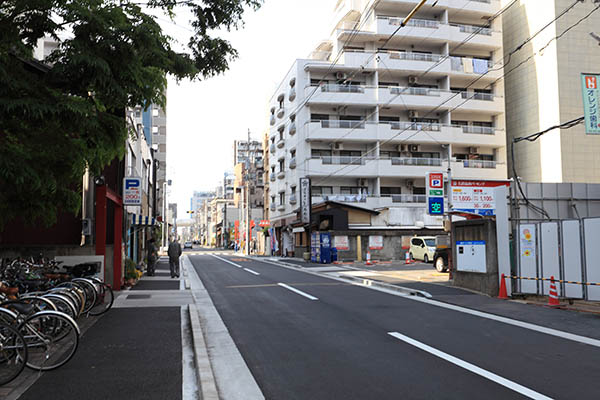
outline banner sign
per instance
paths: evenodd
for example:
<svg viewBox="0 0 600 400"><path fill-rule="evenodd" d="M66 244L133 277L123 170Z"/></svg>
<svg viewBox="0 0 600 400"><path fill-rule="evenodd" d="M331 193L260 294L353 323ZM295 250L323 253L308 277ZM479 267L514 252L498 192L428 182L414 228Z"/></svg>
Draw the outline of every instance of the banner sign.
<svg viewBox="0 0 600 400"><path fill-rule="evenodd" d="M374 250L379 250L383 249L383 236L369 236L369 249Z"/></svg>
<svg viewBox="0 0 600 400"><path fill-rule="evenodd" d="M305 224L310 224L311 204L311 183L310 178L304 177L300 179L300 204L301 222Z"/></svg>
<svg viewBox="0 0 600 400"><path fill-rule="evenodd" d="M334 247L338 250L349 250L349 243L348 236L334 236Z"/></svg>
<svg viewBox="0 0 600 400"><path fill-rule="evenodd" d="M495 192L494 188L501 186L510 186L510 181L494 181L472 180L462 180L452 180L451 187L451 199L452 211L464 212L486 216L491 216L495 215L496 205Z"/></svg>
<svg viewBox="0 0 600 400"><path fill-rule="evenodd" d="M444 177L443 173L428 173L426 180L426 193L428 208L428 215L444 215Z"/></svg>
<svg viewBox="0 0 600 400"><path fill-rule="evenodd" d="M600 89L598 85L600 84L600 74L581 74L582 82L582 86L583 100L585 120L586 134L595 135L600 135Z"/></svg>
<svg viewBox="0 0 600 400"><path fill-rule="evenodd" d="M270 221L268 220L262 220L259 222L259 226L262 227L269 227L270 225Z"/></svg>
<svg viewBox="0 0 600 400"><path fill-rule="evenodd" d="M129 205L138 206L142 205L142 192L141 177L125 177L123 180L123 205Z"/></svg>

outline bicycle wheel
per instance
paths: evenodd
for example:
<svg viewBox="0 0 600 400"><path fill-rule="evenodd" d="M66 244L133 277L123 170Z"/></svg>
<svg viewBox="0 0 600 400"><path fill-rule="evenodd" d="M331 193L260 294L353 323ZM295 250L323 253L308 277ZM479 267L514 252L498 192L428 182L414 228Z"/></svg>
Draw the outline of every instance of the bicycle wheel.
<svg viewBox="0 0 600 400"><path fill-rule="evenodd" d="M98 297L95 306L90 310L89 314L93 316L97 316L102 314L108 311L112 307L114 300L114 296L111 286L100 281L99 286L100 288Z"/></svg>
<svg viewBox="0 0 600 400"><path fill-rule="evenodd" d="M28 354L27 348L24 337L16 328L6 323L0 322L0 386L5 384L16 378L22 371L26 365Z"/></svg>
<svg viewBox="0 0 600 400"><path fill-rule="evenodd" d="M76 351L78 346L80 333L79 328L73 319L64 313L53 311L42 311L28 318L19 326L19 330L23 335L28 348L28 360L26 365L32 369L40 371L46 371L55 369L65 364L72 358Z"/></svg>
<svg viewBox="0 0 600 400"><path fill-rule="evenodd" d="M87 279L83 278L76 278L72 280L75 285L79 287L84 291L85 295L84 313L88 313L95 306L97 299L97 291L95 286L93 282Z"/></svg>
<svg viewBox="0 0 600 400"><path fill-rule="evenodd" d="M58 311L62 312L68 315L73 319L77 318L77 309L70 298L61 294L56 293L47 294L42 296L51 300L55 305Z"/></svg>

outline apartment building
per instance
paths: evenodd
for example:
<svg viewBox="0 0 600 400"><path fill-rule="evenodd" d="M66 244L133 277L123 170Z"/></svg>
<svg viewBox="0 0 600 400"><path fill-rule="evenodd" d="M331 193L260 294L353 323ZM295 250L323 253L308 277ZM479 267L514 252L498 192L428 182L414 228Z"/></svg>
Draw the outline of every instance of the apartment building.
<svg viewBox="0 0 600 400"><path fill-rule="evenodd" d="M263 162L263 152L262 143L257 140L235 140L233 146L234 154L234 165L246 162L246 160L249 160L257 162Z"/></svg>
<svg viewBox="0 0 600 400"><path fill-rule="evenodd" d="M417 5L417 0L340 0L335 7L335 22L330 39L319 44L309 58L296 60L273 95L270 104L269 171L270 218L275 227L288 226L295 217L294 211L298 206L299 177L311 177L313 204L329 199L382 211L387 225L405 228L440 227L443 220L426 215L425 176L428 172L446 172L450 166L453 178L506 179L506 140L504 116L504 90L502 81L495 82L502 74L502 18L489 19L501 8L500 0L439 0L432 6L424 6L405 27L400 28L403 18ZM291 240L282 235L284 248Z"/></svg>
<svg viewBox="0 0 600 400"><path fill-rule="evenodd" d="M521 0L505 10L503 36L505 53L510 52L540 30L540 33L511 56L507 69L520 65L505 78L508 142L514 138L529 135L582 116L583 105L580 73L600 73L600 49L598 41L591 36L590 32L600 33L600 12L590 13L598 6L597 2L587 1L575 4L569 0L545 0L542 8L537 0ZM535 142L521 142L515 146L515 166L519 177L528 182L549 182L600 183L600 135L586 135L584 126L580 125L573 128L548 132ZM557 19L567 9L566 13Z"/></svg>

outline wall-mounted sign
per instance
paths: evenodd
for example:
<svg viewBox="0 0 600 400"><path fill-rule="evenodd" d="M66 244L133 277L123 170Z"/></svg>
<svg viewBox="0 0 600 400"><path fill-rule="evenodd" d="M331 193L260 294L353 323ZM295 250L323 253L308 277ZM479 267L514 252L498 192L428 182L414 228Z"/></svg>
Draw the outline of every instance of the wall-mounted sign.
<svg viewBox="0 0 600 400"><path fill-rule="evenodd" d="M383 249L383 236L369 236L369 249L374 250L379 250Z"/></svg>
<svg viewBox="0 0 600 400"><path fill-rule="evenodd" d="M457 271L473 272L482 273L486 273L487 269L486 260L486 241L456 241L457 267Z"/></svg>
<svg viewBox="0 0 600 400"><path fill-rule="evenodd" d="M464 212L486 216L491 216L495 215L496 207L495 188L501 186L510 186L510 182L506 181L463 180L457 179L452 181L451 186L451 201L452 211Z"/></svg>
<svg viewBox="0 0 600 400"><path fill-rule="evenodd" d="M443 215L444 213L444 198L442 197L428 197L427 204L428 202L428 214L431 215Z"/></svg>
<svg viewBox="0 0 600 400"><path fill-rule="evenodd" d="M305 224L310 224L311 204L311 183L310 178L304 177L300 179L300 204L301 222Z"/></svg>
<svg viewBox="0 0 600 400"><path fill-rule="evenodd" d="M141 177L125 177L123 180L123 205L129 205L138 206L142 205L142 192Z"/></svg>
<svg viewBox="0 0 600 400"><path fill-rule="evenodd" d="M428 208L428 215L444 215L444 178L443 173L428 173L426 180L426 193Z"/></svg>
<svg viewBox="0 0 600 400"><path fill-rule="evenodd" d="M338 250L349 250L349 243L348 236L334 236L334 247Z"/></svg>
<svg viewBox="0 0 600 400"><path fill-rule="evenodd" d="M270 225L270 221L268 220L262 220L259 222L259 226L262 227L269 227Z"/></svg>
<svg viewBox="0 0 600 400"><path fill-rule="evenodd" d="M600 135L600 86L599 88L600 80L600 74L581 74L582 82L582 88L585 123L586 134Z"/></svg>

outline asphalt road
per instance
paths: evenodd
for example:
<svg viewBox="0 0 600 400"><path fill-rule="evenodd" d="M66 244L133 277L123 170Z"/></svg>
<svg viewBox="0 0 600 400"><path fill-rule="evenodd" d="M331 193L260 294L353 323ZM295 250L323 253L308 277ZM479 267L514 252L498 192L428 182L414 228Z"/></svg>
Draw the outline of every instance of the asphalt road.
<svg viewBox="0 0 600 400"><path fill-rule="evenodd" d="M247 260L230 256L190 255L190 259L251 371L267 399L467 399L558 398L597 399L600 388L600 348L488 319L288 269L255 260Z"/></svg>

